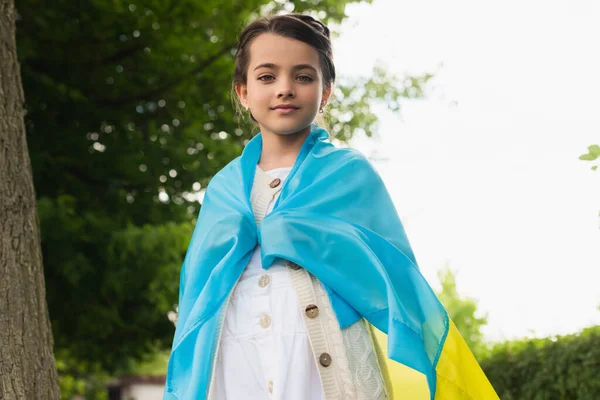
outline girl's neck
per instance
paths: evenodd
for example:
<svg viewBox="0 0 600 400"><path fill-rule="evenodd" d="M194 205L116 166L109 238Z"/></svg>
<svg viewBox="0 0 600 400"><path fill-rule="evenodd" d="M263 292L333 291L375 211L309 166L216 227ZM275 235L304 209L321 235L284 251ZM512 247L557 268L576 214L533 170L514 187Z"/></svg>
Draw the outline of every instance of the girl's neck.
<svg viewBox="0 0 600 400"><path fill-rule="evenodd" d="M294 134L286 135L280 135L269 132L262 132L262 150L258 164L261 169L265 171L278 168L293 167L302 146L310 131L310 126Z"/></svg>

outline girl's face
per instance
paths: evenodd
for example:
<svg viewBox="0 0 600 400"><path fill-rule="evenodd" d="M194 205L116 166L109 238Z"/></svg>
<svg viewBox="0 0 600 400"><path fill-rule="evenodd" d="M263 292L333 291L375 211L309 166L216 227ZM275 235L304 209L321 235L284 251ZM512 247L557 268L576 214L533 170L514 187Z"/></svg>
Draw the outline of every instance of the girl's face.
<svg viewBox="0 0 600 400"><path fill-rule="evenodd" d="M303 42L293 39L269 33L265 33L255 38L250 47L250 56L247 74L247 85L240 84L236 86L236 92L244 107L249 109L259 125L262 133L272 133L280 135L287 135L294 134L309 128L321 106L325 104L330 94L331 86L323 87L323 78L317 50ZM293 110L275 109L279 104L289 104L297 108Z"/></svg>

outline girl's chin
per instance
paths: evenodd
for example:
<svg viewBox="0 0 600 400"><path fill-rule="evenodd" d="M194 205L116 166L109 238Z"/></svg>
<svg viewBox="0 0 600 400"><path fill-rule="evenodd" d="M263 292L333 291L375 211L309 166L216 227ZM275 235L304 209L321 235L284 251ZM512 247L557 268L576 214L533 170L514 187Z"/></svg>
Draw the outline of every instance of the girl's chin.
<svg viewBox="0 0 600 400"><path fill-rule="evenodd" d="M296 121L276 121L264 126L264 130L280 136L288 136L300 133L300 132L310 128L311 122L305 123L299 123Z"/></svg>

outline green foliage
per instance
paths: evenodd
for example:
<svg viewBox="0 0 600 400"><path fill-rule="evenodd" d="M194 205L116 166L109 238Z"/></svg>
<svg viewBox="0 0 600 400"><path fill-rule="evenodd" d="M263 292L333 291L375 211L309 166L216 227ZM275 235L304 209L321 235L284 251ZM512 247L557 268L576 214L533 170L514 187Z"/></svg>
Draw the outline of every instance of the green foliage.
<svg viewBox="0 0 600 400"><path fill-rule="evenodd" d="M112 0L98 0L82 2L54 2L51 8L39 0L18 0L17 45L26 102L25 121L39 210L47 296L56 348L67 351L75 359L96 361L111 373L146 353L170 346L174 327L166 315L177 303L178 274L199 208L195 193L204 188L214 174L240 153L257 128L235 113L231 89L236 38L245 24L262 13L285 11L310 12L328 24L345 19L345 6L353 0L271 1L263 0L148 0L142 4ZM398 112L400 99L422 96L421 87L431 75L400 80L377 68L371 80L340 80L330 109L331 132L344 141L360 130L371 133L377 124L370 103L379 99Z"/></svg>
<svg viewBox="0 0 600 400"><path fill-rule="evenodd" d="M437 272L442 287L441 291L437 293L438 298L447 311L449 316L454 322L461 335L475 356L480 358L484 353L486 349L481 330L482 327L487 324L487 314L482 316L477 316L477 301L467 297L461 297L457 290L455 273L447 266Z"/></svg>
<svg viewBox="0 0 600 400"><path fill-rule="evenodd" d="M502 400L520 400L524 399L543 400L600 399L600 325L584 330L578 334L541 339L529 339L518 341L510 341L495 345L481 366Z"/></svg>
<svg viewBox="0 0 600 400"><path fill-rule="evenodd" d="M424 86L434 76L428 73L419 76L407 77L403 79L390 74L380 67L375 66L371 75L367 78L340 78L336 85L325 121L325 126L332 135L342 141L347 141L358 132L364 133L370 137L376 128L377 118L371 111L372 104L378 102L385 104L390 111L399 112L401 108L401 101L407 98L419 98L424 96Z"/></svg>
<svg viewBox="0 0 600 400"><path fill-rule="evenodd" d="M80 396L87 400L108 400L107 392L105 386L109 378L99 363L91 362L77 359L68 354L66 350L57 350L55 354L62 400L71 400L76 396Z"/></svg>
<svg viewBox="0 0 600 400"><path fill-rule="evenodd" d="M124 369L117 371L117 375L153 376L165 376L167 369L169 357L171 352L169 349L165 351L159 351L146 354L142 360L132 360Z"/></svg>
<svg viewBox="0 0 600 400"><path fill-rule="evenodd" d="M174 274L179 268L193 229L191 222L135 226L131 224L122 228L107 210L91 210L72 196L62 195L54 199L44 197L38 200L38 213L43 224L49 227L60 227L60 229L47 229L42 232L42 244L46 265L60 265L60 269L47 269L47 295L50 304L65 314L65 320L53 319L53 329L61 334L54 337L57 349L69 349L72 358L84 355L81 359L92 360L103 365L114 363L115 368L127 359L109 349L115 348L122 349L128 357L139 357L157 347L168 347L174 326L166 317L174 306L178 291L178 281ZM123 337L127 338L132 344L122 342Z"/></svg>
<svg viewBox="0 0 600 400"><path fill-rule="evenodd" d="M599 158L600 158L600 146L598 145L592 145L588 146L588 153L584 154L579 157L581 160L588 161L594 161ZM598 168L598 165L593 165L590 169L595 170Z"/></svg>

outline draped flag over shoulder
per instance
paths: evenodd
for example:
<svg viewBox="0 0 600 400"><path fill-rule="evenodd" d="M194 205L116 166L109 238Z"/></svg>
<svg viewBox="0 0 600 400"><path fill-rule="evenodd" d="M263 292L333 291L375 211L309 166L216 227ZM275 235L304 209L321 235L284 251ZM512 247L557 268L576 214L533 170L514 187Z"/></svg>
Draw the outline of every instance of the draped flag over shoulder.
<svg viewBox="0 0 600 400"><path fill-rule="evenodd" d="M336 147L328 141L328 132L314 123L273 209L257 228L254 222L249 196L262 145L261 133L251 140L241 156L232 161L211 180L181 272L179 315L167 377L167 392L180 394L172 398L191 399L207 388L211 365L206 356L214 357L215 348L213 315L219 311L229 292L241 274L256 243L260 243L263 268L267 269L277 257L293 261L318 277L327 290L341 327L346 327L363 317L378 330L387 334L387 342L383 352L387 354L389 364L399 363L425 374L431 400L477 400L498 399L497 395L443 307L421 273L399 217L383 181L368 160L356 150Z"/></svg>

